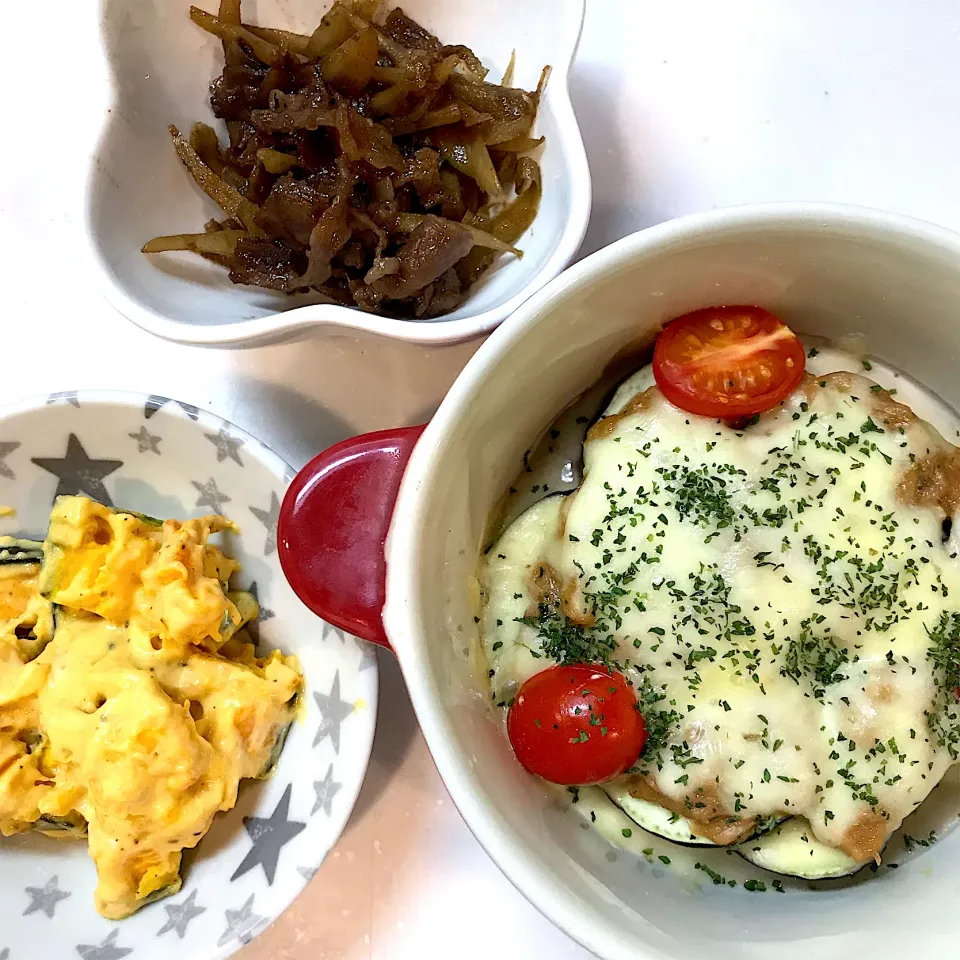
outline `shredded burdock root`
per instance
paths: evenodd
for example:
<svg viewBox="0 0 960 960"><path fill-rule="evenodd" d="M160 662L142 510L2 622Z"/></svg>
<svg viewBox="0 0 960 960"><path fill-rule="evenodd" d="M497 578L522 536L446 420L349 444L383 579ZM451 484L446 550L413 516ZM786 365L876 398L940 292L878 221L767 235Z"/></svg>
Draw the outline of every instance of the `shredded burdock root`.
<svg viewBox="0 0 960 960"><path fill-rule="evenodd" d="M438 317L457 308L473 284L501 253L523 256L514 244L537 217L541 195L541 169L528 154L544 143L532 133L549 68L544 69L536 92L512 87L513 59L500 86L486 81L487 72L469 47L445 44L397 8L378 18L379 0L337 0L310 36L242 23L239 0L222 0L217 17L192 6L190 19L223 42L224 69L209 91L213 114L227 125L228 143L225 147L211 127L198 122L187 138L171 126L174 148L197 185L223 209L225 219L209 221L204 232L153 238L142 252L190 251L229 269L231 281L289 293L316 292L333 302L383 314L412 318Z"/></svg>

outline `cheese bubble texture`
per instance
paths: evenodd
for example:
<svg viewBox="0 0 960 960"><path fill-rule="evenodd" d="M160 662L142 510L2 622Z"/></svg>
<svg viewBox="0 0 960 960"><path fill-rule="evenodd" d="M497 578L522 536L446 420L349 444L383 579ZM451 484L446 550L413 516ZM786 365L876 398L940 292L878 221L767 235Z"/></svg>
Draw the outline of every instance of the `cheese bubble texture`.
<svg viewBox="0 0 960 960"><path fill-rule="evenodd" d="M647 367L624 384L585 442L583 483L572 495L545 498L513 522L483 558L480 575L483 592L482 632L495 700L506 703L523 681L567 654L570 639L623 670L635 687L652 735L636 766L616 788L686 818L695 834L718 844L737 843L785 817L803 816L818 841L860 864L877 858L889 836L938 783L959 755L960 716L947 665L960 643L960 539L951 521L960 504L960 451L867 377L843 372L808 378L785 402L742 430L682 411L663 400Z"/></svg>

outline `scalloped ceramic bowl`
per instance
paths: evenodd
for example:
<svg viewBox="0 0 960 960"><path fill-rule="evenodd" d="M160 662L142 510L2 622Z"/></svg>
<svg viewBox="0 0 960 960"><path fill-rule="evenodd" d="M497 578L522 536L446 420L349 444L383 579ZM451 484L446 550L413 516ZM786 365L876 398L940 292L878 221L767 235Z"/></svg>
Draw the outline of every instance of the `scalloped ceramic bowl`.
<svg viewBox="0 0 960 960"><path fill-rule="evenodd" d="M372 648L322 623L293 595L280 570L276 546L276 512L293 471L280 457L239 428L207 412L159 396L81 390L0 407L0 503L16 508L16 517L0 519L0 533L42 537L55 494L78 493L155 516L185 518L222 510L242 527L228 542L228 552L243 565L237 583L257 594L262 607L257 629L260 643L298 656L306 681L302 712L292 727L271 780L243 783L236 808L218 817L197 848L184 854L183 890L117 923L99 916L94 906L95 870L84 844L28 834L0 839L0 960L60 960L79 956L88 960L158 960L175 955L186 960L224 960L250 941L289 906L317 870L346 823L363 780L373 741L377 699L377 667Z"/></svg>
<svg viewBox="0 0 960 960"><path fill-rule="evenodd" d="M533 90L544 63L553 68L538 120L538 131L548 139L542 155L543 199L537 220L521 240L523 260L505 257L478 283L458 310L434 321L412 321L381 317L354 309L232 284L223 268L189 255L144 256L139 249L150 237L200 229L218 210L193 183L172 149L166 126L172 123L187 131L195 121L212 121L207 86L223 67L220 43L189 21L187 0L103 0L102 38L113 80L114 101L89 172L87 233L101 288L112 305L143 329L167 339L192 344L245 346L280 340L317 328L371 332L400 340L436 344L460 342L487 333L568 265L583 238L590 212L591 188L586 156L568 93L568 74L578 43L586 0L486 0L478 3L411 0L402 4L405 11L445 39L470 45L497 77L517 50L516 83ZM297 31L313 29L330 0L246 0L244 16L257 23Z"/></svg>

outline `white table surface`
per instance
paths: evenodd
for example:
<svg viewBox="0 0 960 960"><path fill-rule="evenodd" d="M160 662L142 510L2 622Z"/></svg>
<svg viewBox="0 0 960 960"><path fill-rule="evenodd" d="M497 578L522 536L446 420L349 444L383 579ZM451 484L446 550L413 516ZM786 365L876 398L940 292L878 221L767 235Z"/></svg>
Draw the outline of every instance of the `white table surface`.
<svg viewBox="0 0 960 960"><path fill-rule="evenodd" d="M589 0L587 22L572 80L574 103L583 127L594 179L594 214L583 253L666 218L729 204L774 199L844 201L891 209L960 229L960 2L947 0ZM365 430L426 419L477 345L437 350L364 340L324 338L248 351L199 350L156 341L101 302L78 250L84 215L85 158L94 143L108 98L93 1L52 0L4 5L7 90L0 155L0 270L5 373L0 382L0 401L58 390L99 387L151 391L204 406L250 430L297 465L328 443ZM589 955L539 916L489 861L451 804L426 751L395 663L382 655L380 723L368 776L349 827L315 879L288 913L242 954L244 960L366 960L532 958L583 960Z"/></svg>

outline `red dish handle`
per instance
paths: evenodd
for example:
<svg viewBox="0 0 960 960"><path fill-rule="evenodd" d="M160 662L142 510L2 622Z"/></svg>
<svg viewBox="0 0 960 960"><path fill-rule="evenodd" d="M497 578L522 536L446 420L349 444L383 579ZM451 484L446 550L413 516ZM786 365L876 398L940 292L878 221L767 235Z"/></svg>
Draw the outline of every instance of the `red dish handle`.
<svg viewBox="0 0 960 960"><path fill-rule="evenodd" d="M298 473L285 494L278 521L278 552L283 571L295 593L314 612L328 622L352 634L390 648L382 621L386 571L384 547L404 469L425 424L364 434L342 442L319 454Z"/></svg>

